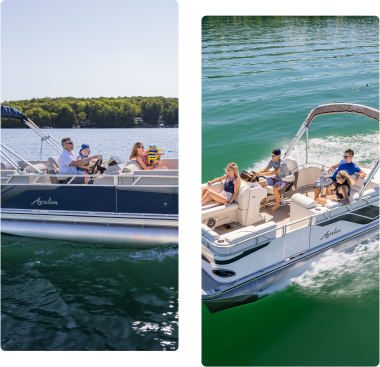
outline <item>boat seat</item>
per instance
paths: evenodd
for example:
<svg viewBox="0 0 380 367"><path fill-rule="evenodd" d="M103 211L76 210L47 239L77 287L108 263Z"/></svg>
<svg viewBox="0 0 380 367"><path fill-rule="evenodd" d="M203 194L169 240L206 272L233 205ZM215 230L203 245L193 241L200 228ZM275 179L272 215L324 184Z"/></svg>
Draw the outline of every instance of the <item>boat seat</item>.
<svg viewBox="0 0 380 367"><path fill-rule="evenodd" d="M48 174L53 175L58 173L59 172L59 168L58 157L56 156L52 156L48 158ZM50 180L52 184L59 184L58 180L56 177L52 177L51 175Z"/></svg>
<svg viewBox="0 0 380 367"><path fill-rule="evenodd" d="M11 169L7 170L3 169L1 171L1 184L5 184L9 178L8 174L9 175L18 175L18 172L15 170Z"/></svg>
<svg viewBox="0 0 380 367"><path fill-rule="evenodd" d="M129 160L126 165L123 169L123 173L132 173L136 171L141 171L143 170L139 164L136 160Z"/></svg>
<svg viewBox="0 0 380 367"><path fill-rule="evenodd" d="M271 230L275 230L277 227L273 221L270 221L263 224L257 226L251 225L236 231L231 232L220 236L222 238L231 245L234 245L238 243L260 234ZM270 238L275 238L275 232L269 232L268 237L264 236L260 238L260 242L266 241ZM250 243L246 245L251 245Z"/></svg>
<svg viewBox="0 0 380 367"><path fill-rule="evenodd" d="M1 170L14 170L14 167L10 164L7 162L1 162Z"/></svg>
<svg viewBox="0 0 380 367"><path fill-rule="evenodd" d="M38 164L42 164L46 166L47 168L48 162L47 160L28 160L28 162L32 165L36 166ZM20 161L17 162L18 166L22 169L20 170L24 170L29 164L25 163L25 162L20 160Z"/></svg>
<svg viewBox="0 0 380 367"><path fill-rule="evenodd" d="M234 202L229 205L216 205L207 204L207 208L203 207L202 210L202 223L206 223L212 229L223 224L237 222L244 226L250 225L263 220L263 217L259 215L260 205L261 200L267 195L266 190L256 183L251 184L241 183L238 194L234 200ZM213 190L220 193L223 189L225 183L219 182L208 186Z"/></svg>
<svg viewBox="0 0 380 367"><path fill-rule="evenodd" d="M291 199L290 208L290 222L293 222L303 218L307 218L311 216L315 213L310 210L318 207L318 203L314 200L306 196L299 193L295 193L297 194L292 195ZM306 221L303 221L297 224L292 225L292 230L299 227L306 225Z"/></svg>
<svg viewBox="0 0 380 367"><path fill-rule="evenodd" d="M293 187L293 185L295 189L297 187L298 175L298 164L296 160L288 157L289 158L285 158L285 163L286 161L289 171L289 175L284 177L282 180L287 182L287 184L283 188L279 190L280 195L282 195ZM266 185L266 187L268 194L272 194L273 196L273 189L274 185Z"/></svg>
<svg viewBox="0 0 380 367"><path fill-rule="evenodd" d="M362 199L368 199L372 197L377 197L379 194L379 188L377 185L376 187L369 189L363 192ZM340 202L332 202L326 204L325 207L329 209L334 209L341 206L342 206L346 205ZM351 194L349 198L350 199L350 203L353 203L359 196L359 192L351 192Z"/></svg>

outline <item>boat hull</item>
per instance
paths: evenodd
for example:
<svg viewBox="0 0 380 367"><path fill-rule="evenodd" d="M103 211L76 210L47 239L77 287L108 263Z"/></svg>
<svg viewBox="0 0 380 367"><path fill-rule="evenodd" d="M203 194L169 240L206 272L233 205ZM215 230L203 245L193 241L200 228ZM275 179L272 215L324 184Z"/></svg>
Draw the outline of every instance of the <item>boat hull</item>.
<svg viewBox="0 0 380 367"><path fill-rule="evenodd" d="M21 236L51 239L57 239L89 243L111 245L132 248L148 248L178 243L178 186L153 185L139 186L128 185L122 186L72 185L5 185L2 190L2 207L1 232Z"/></svg>
<svg viewBox="0 0 380 367"><path fill-rule="evenodd" d="M337 252L343 252L354 248L366 239L376 236L379 232L379 222L377 221L370 228L365 231L352 235L341 241L323 246L324 247L311 253L306 253L296 258L291 261L285 262L263 273L244 282L233 284L229 287L224 287L224 290L219 292L210 292L210 294L203 294L202 299L208 309L212 313L254 302L265 296L265 289L278 282L290 273L303 266L322 257L326 251L332 249Z"/></svg>
<svg viewBox="0 0 380 367"><path fill-rule="evenodd" d="M108 218L96 217L86 217L85 223L83 217L66 217L56 218L53 216L48 216L40 215L38 219L29 220L27 215L3 215L1 222L1 232L13 235L31 237L72 241L96 244L110 245L128 248L149 248L167 245L178 244L178 225L176 221L148 220L139 220L126 218L115 221Z"/></svg>

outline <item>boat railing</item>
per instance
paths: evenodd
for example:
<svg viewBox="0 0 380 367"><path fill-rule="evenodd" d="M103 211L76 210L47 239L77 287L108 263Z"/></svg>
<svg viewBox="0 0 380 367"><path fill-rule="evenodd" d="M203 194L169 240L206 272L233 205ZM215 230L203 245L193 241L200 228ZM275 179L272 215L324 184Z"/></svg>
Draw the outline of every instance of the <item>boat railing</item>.
<svg viewBox="0 0 380 367"><path fill-rule="evenodd" d="M243 240L232 245L221 244L219 245L211 241L202 235L202 244L216 255L222 257L229 256L246 251L270 242L275 239L283 237L283 247L282 256L273 262L281 261L294 256L306 250L308 251L320 245L313 238L313 229L316 223L322 223L333 218L349 213L358 208L370 204L379 196L371 198L362 198L346 205L335 208L330 210L315 214L309 217L300 219L269 230L252 237ZM302 248L294 246L294 253L287 251L286 241L287 239L291 245L295 243L300 243ZM361 217L370 218L356 213L354 215ZM243 245L248 242L252 243L247 246ZM227 248L231 249L227 254L226 251ZM215 248L225 249L218 251ZM346 210L342 212L343 207ZM305 225L299 225L303 223Z"/></svg>
<svg viewBox="0 0 380 367"><path fill-rule="evenodd" d="M27 185L32 185L47 184L45 183L38 183L37 181L41 178L45 178L49 177L56 178L59 180L63 180L67 178L71 178L66 184L77 185L79 184L73 184L72 181L77 177L86 177L95 178L102 177L113 178L113 182L114 186L119 186L119 178L138 178L126 186L133 186L137 184L142 178L152 178L168 180L171 179L178 179L178 176L154 175L123 174L115 175L93 174L85 175L81 174L77 175L72 175L68 173L46 174L41 173L13 174L7 174L7 177L9 177L6 182L2 183L2 185L10 185L14 186ZM15 177L29 177L34 178L31 182L25 183L13 183L9 182ZM167 185L165 184L157 184L157 186ZM176 186L178 185L168 184L170 186ZM55 185L52 183L47 183L50 185ZM146 185L151 187L155 185L153 185ZM63 185L61 184L55 184L58 185Z"/></svg>

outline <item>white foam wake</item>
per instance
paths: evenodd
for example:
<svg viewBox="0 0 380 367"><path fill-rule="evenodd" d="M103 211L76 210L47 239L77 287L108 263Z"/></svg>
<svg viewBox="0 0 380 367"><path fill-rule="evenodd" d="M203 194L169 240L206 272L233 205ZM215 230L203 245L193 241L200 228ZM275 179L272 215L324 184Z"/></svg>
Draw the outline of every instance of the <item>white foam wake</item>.
<svg viewBox="0 0 380 367"><path fill-rule="evenodd" d="M315 138L309 139L309 148L308 161L321 163L329 166L342 160L344 151L351 148L355 153L354 162L362 164L371 167L374 163L379 155L379 134L356 134L358 135L347 137L342 137L328 136L324 138ZM299 165L306 162L306 153L304 136L301 141L296 145L295 149L291 152L290 157L296 159ZM263 159L252 164L252 167L247 169L258 171L266 166L270 159L270 154ZM291 141L287 142L283 142L279 148L284 154Z"/></svg>
<svg viewBox="0 0 380 367"><path fill-rule="evenodd" d="M291 293L322 297L326 296L330 299L337 298L358 298L373 294L376 296L379 285L379 238L368 239L367 242L358 246L352 252L344 253L334 252L332 249L325 252L322 257L317 260L305 265L289 274L278 283L263 291L263 295L267 295L279 290L283 290L288 286Z"/></svg>

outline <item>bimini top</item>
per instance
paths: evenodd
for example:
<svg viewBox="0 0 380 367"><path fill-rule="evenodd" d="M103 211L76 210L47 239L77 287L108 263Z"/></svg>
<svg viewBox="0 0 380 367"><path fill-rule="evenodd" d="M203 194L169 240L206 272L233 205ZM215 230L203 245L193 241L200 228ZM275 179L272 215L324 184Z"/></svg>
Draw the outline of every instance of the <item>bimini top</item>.
<svg viewBox="0 0 380 367"><path fill-rule="evenodd" d="M336 103L332 104L321 105L315 108L310 112L305 121L305 127L309 127L310 124L315 117L321 115L325 114L348 113L353 113L365 116L375 120L379 122L379 111L375 109L363 105L344 103Z"/></svg>
<svg viewBox="0 0 380 367"><path fill-rule="evenodd" d="M1 117L3 118L7 118L23 120L28 120L28 117L18 110L14 108L5 106L1 106Z"/></svg>

